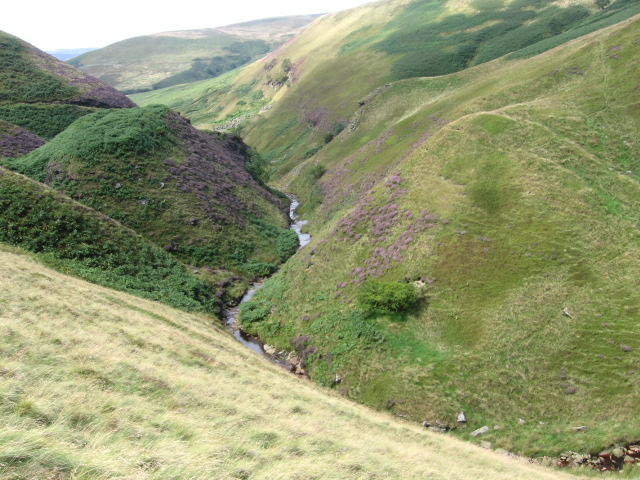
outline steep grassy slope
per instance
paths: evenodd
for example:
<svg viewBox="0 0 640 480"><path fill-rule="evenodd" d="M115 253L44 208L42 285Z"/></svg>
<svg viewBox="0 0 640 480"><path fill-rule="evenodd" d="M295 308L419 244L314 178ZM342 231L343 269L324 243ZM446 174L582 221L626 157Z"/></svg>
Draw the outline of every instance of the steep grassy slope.
<svg viewBox="0 0 640 480"><path fill-rule="evenodd" d="M166 303L179 308L212 312L217 308L216 285L196 277L189 272L167 252L143 239L137 234L109 218L77 203L40 183L31 180L16 173L0 168L0 242L17 246L38 254L41 260L63 272L100 284Z"/></svg>
<svg viewBox="0 0 640 480"><path fill-rule="evenodd" d="M240 140L220 135L215 136L193 129L186 120L162 106L104 111L83 117L45 146L18 160L8 163L11 167L66 194L135 230L184 261L196 266L241 271L251 276L267 272L294 252L297 246L295 234L287 229L287 198L278 197L262 184L260 163ZM253 170L255 178L247 170Z"/></svg>
<svg viewBox="0 0 640 480"><path fill-rule="evenodd" d="M316 15L271 18L216 28L161 33L124 40L74 58L69 63L126 93L150 90L211 78L250 62L291 38L317 17Z"/></svg>
<svg viewBox="0 0 640 480"><path fill-rule="evenodd" d="M128 98L107 85L75 69L19 39L0 31L0 119L18 125L47 140L53 137L78 118L99 108L126 108L136 106Z"/></svg>
<svg viewBox="0 0 640 480"><path fill-rule="evenodd" d="M25 254L0 245L0 463L2 478L111 479L302 479L492 479L561 479L569 476L549 471L402 423L349 402L294 377L243 348L208 317L190 315L165 306L86 283L42 267Z"/></svg>
<svg viewBox="0 0 640 480"><path fill-rule="evenodd" d="M471 428L498 425L483 437L498 447L534 455L568 450L597 452L611 444L640 439L637 411L640 400L639 260L640 84L640 18L635 18L528 60L491 62L453 75L396 82L373 92L349 121L350 126L310 160L284 179L306 204L314 241L272 278L243 312L244 326L276 346L300 349L307 356L312 379L379 409L389 405L408 418L455 425L458 411L466 411ZM404 304L389 293L414 283L422 301ZM587 431L576 433L572 428L585 425ZM467 439L469 429L456 432Z"/></svg>
<svg viewBox="0 0 640 480"><path fill-rule="evenodd" d="M296 166L299 161L319 150L343 128L369 93L392 80L409 77L438 75L457 71L512 52L518 56L530 56L640 12L640 6L636 1L618 0L601 9L602 2L587 0L572 2L541 0L488 1L424 1L395 0L368 4L355 9L326 16L318 20L296 39L261 61L224 79L160 91L133 97L139 104L164 103L190 117L198 127L229 129L244 125L243 136L247 142L276 164L281 175Z"/></svg>

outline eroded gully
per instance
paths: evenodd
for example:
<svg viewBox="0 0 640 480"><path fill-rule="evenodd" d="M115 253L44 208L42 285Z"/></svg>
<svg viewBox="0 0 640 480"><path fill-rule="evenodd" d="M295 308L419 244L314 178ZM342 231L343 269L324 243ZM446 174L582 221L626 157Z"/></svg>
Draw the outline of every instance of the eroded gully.
<svg viewBox="0 0 640 480"><path fill-rule="evenodd" d="M264 356L274 363L283 367L290 371L300 375L306 375L295 355L289 352L283 351L279 351L266 345L258 338L249 334L241 329L238 320L241 305L251 300L255 294L263 285L263 281L252 284L237 306L224 312L225 323L237 340L249 349L257 354ZM309 234L302 233L302 229L306 222L299 219L295 211L300 204L295 198L291 197L291 203L289 212L289 216L291 221L290 229L294 231L297 235L300 243L299 250L308 244L311 238Z"/></svg>

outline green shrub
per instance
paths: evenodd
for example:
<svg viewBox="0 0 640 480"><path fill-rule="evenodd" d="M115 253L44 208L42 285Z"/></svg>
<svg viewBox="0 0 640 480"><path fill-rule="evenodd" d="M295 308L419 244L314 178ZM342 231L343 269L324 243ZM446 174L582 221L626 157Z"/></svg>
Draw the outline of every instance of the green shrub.
<svg viewBox="0 0 640 480"><path fill-rule="evenodd" d="M244 325L260 321L264 319L271 312L272 304L263 300L255 300L243 304L240 309L240 313L239 317L240 323Z"/></svg>
<svg viewBox="0 0 640 480"><path fill-rule="evenodd" d="M387 314L400 313L406 311L415 305L419 298L416 289L413 285L399 282L388 282L376 280L368 280L361 287L357 295L358 304L369 314Z"/></svg>
<svg viewBox="0 0 640 480"><path fill-rule="evenodd" d="M259 262L252 262L254 263L249 263L243 266L244 269L250 272L259 277L265 277L273 273L276 269L276 265L271 263Z"/></svg>
<svg viewBox="0 0 640 480"><path fill-rule="evenodd" d="M295 254L299 246L299 242L297 234L291 230L281 230L277 238L276 243L276 253L283 261Z"/></svg>

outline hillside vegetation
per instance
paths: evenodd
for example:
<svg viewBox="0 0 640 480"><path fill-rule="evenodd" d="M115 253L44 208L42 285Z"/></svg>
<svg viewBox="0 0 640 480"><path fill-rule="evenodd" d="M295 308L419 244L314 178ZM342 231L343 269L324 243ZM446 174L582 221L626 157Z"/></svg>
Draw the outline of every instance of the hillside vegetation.
<svg viewBox="0 0 640 480"><path fill-rule="evenodd" d="M215 28L160 33L127 39L73 58L69 63L126 93L153 90L215 77L255 60L294 36L315 19L318 15L303 15L297 16L270 18Z"/></svg>
<svg viewBox="0 0 640 480"><path fill-rule="evenodd" d="M319 150L343 129L365 99L372 91L394 80L419 76L431 76L454 72L511 53L513 58L530 57L577 37L615 23L640 12L640 4L627 0L618 0L605 5L602 1L584 0L569 2L545 0L481 1L425 1L394 0L367 4L357 8L325 16L315 22L295 40L248 67L224 77L191 85L174 87L131 97L139 104L163 103L186 115L200 128L242 129L243 138L274 164L282 175Z"/></svg>
<svg viewBox="0 0 640 480"><path fill-rule="evenodd" d="M67 65L14 36L0 32L0 119L22 127L47 140L51 139L78 118L101 108L126 108L136 106L128 98L107 85Z"/></svg>
<svg viewBox="0 0 640 480"><path fill-rule="evenodd" d="M267 273L297 250L297 237L288 228L286 196L278 196L265 186L261 161L240 140L222 135L212 135L193 129L186 120L162 106L143 108L101 111L81 118L50 142L27 156L8 163L10 167L58 190L131 228L179 259L196 267L204 267L213 275L217 270L234 271L247 278Z"/></svg>
<svg viewBox="0 0 640 480"><path fill-rule="evenodd" d="M145 240L136 233L105 216L94 211L43 185L0 167L0 242L17 246L37 254L39 259L63 272L100 284L166 303L187 310L213 311L219 306L214 283L197 278L167 252Z"/></svg>
<svg viewBox="0 0 640 480"><path fill-rule="evenodd" d="M0 245L0 408L3 420L0 426L0 469L2 478L111 479L131 478L148 479L325 479L330 480L383 479L559 479L569 477L411 426L347 401L295 377L242 347L210 317L187 314L162 305L70 278L40 265L22 251Z"/></svg>
<svg viewBox="0 0 640 480"><path fill-rule="evenodd" d="M303 200L314 239L258 292L241 317L246 328L280 348L298 348L306 358L312 379L373 407L389 408L412 419L455 426L458 412L466 411L470 428L498 425L480 438L498 447L531 455L554 454L567 450L596 453L614 444L640 439L637 407L640 403L640 333L637 320L638 306L640 167L639 17L634 18L528 60L500 60L442 77L403 80L375 90L348 121L349 126L310 159L281 180ZM415 295L398 294L409 286L415 289ZM465 429L454 432L470 439Z"/></svg>

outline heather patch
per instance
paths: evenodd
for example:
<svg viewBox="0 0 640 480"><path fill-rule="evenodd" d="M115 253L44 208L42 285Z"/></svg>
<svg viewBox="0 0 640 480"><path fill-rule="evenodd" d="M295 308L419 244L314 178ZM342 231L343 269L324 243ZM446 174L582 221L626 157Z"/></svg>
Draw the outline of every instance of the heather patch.
<svg viewBox="0 0 640 480"><path fill-rule="evenodd" d="M24 155L38 148L44 144L45 140L30 132L22 128L0 120L0 157L5 157L16 158Z"/></svg>

